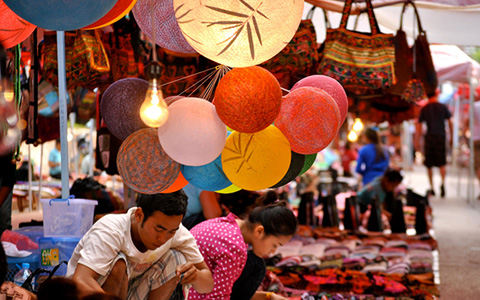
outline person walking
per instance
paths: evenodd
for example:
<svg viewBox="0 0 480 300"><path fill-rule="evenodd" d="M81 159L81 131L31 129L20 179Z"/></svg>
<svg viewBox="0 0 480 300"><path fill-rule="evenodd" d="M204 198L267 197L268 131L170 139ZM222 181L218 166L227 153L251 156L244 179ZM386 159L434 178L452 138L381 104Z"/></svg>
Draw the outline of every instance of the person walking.
<svg viewBox="0 0 480 300"><path fill-rule="evenodd" d="M415 147L418 151L420 143L420 138L422 134L423 123L426 123L427 130L424 139L424 165L426 166L430 187L429 193L434 196L435 194L433 180L433 167L438 167L440 172L441 177L440 196L443 198L446 194L445 188L446 166L446 134L445 121L448 122L450 138L450 144L452 143L453 125L451 119L452 115L447 106L439 102L438 103L439 90L437 89L436 94L429 98L429 102L421 109L419 118L415 128L417 132L415 142Z"/></svg>

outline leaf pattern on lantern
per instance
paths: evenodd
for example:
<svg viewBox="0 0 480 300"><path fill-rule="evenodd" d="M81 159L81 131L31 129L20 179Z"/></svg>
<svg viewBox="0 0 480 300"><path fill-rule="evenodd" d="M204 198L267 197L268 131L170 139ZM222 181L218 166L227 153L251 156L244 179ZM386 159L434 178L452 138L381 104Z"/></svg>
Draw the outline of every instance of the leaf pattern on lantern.
<svg viewBox="0 0 480 300"><path fill-rule="evenodd" d="M238 160L242 160L241 161L235 173L239 173L244 165L247 170L253 167L248 163L254 151L250 146L254 134L250 134L246 143L245 147L242 147L242 133L239 133L237 137L233 137L234 149L226 146L225 149L239 155L227 159L223 162Z"/></svg>
<svg viewBox="0 0 480 300"><path fill-rule="evenodd" d="M260 2L256 8L252 6L244 0L239 0L239 2L252 12L247 14L213 6L200 4L205 7L216 12L237 18L242 18L243 20L213 21L206 21L200 22L208 27L218 25L223 26L222 30L226 30L238 28L235 32L226 39L218 43L218 45L228 42L228 44L216 55L219 56L229 49L246 27L248 42L252 59L255 59L255 52L254 35L256 35L261 46L262 46L262 38L260 29L255 15L257 14L269 20L268 16L261 12L259 9L263 2ZM191 9L176 18L179 23L187 23L193 21L194 19L184 20L192 10ZM175 15L177 16L178 11L185 5L181 3L175 10ZM197 43L201 44L200 42L187 35L183 32L188 38Z"/></svg>

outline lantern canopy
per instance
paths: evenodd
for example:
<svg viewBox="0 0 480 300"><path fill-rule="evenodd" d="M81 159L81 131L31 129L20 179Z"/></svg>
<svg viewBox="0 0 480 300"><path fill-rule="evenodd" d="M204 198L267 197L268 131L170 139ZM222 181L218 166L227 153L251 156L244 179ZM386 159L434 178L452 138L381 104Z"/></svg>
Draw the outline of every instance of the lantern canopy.
<svg viewBox="0 0 480 300"><path fill-rule="evenodd" d="M174 0L174 9L176 18L183 34L192 47L204 56L218 63L232 67L244 67L256 65L270 59L282 50L291 40L298 28L302 17L304 4L304 0L271 0L267 1L251 0Z"/></svg>
<svg viewBox="0 0 480 300"><path fill-rule="evenodd" d="M137 1L138 0L119 0L113 7L110 11L101 18L95 22L87 26L86 25L86 29L94 29L104 27L114 23L119 20L131 11Z"/></svg>

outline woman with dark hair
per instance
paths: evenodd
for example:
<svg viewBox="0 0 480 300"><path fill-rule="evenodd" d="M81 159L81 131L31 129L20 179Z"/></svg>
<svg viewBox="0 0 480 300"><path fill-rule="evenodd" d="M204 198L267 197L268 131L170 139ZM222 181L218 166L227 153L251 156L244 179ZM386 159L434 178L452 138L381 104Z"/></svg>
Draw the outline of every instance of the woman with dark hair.
<svg viewBox="0 0 480 300"><path fill-rule="evenodd" d="M298 224L295 215L283 202L277 202L271 205L255 208L244 221L231 213L228 216L205 221L192 228L190 232L196 239L199 249L212 273L215 285L211 293L203 295L191 288L188 300L201 299L272 299L277 300L286 299L281 296L272 293L256 292L267 272L263 258L275 252L278 247L287 243L296 232ZM248 245L251 246L252 251L247 251Z"/></svg>
<svg viewBox="0 0 480 300"><path fill-rule="evenodd" d="M359 152L357 161L356 172L362 176L362 180L363 186L367 184L377 177L383 175L387 169L389 165L390 158L387 150L381 145L377 131L379 130L369 127L365 129L364 134L363 134L366 141L366 145L361 148Z"/></svg>

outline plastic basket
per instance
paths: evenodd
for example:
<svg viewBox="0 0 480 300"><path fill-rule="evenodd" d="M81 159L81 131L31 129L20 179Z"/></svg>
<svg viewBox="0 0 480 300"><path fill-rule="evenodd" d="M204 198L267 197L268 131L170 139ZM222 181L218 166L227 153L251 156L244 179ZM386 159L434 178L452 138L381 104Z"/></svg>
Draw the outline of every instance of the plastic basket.
<svg viewBox="0 0 480 300"><path fill-rule="evenodd" d="M67 199L42 199L40 200L43 205L44 233L44 237L75 237L80 238L89 230L93 223L94 213L94 208L99 202L95 200L85 199L75 199L71 197Z"/></svg>

